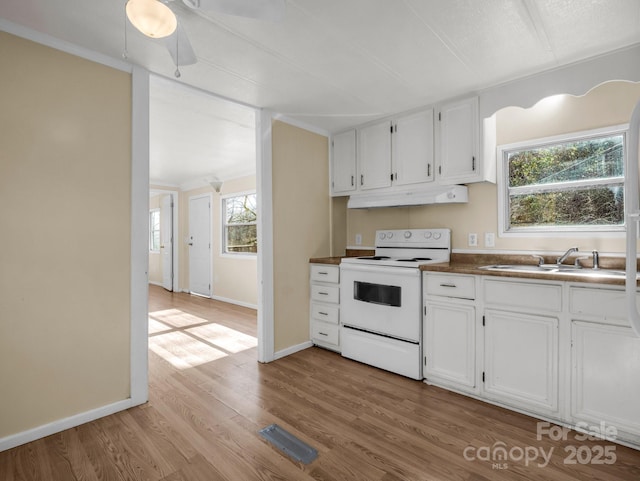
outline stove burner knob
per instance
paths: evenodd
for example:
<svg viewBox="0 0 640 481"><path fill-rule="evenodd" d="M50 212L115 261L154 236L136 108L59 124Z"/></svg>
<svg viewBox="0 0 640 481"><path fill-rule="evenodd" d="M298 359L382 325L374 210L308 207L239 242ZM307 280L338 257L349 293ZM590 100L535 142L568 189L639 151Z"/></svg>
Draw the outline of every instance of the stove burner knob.
<svg viewBox="0 0 640 481"><path fill-rule="evenodd" d="M434 239L437 240L441 238L441 234L439 233L434 233L433 236Z"/></svg>
<svg viewBox="0 0 640 481"><path fill-rule="evenodd" d="M427 239L431 238L432 234L430 231L424 233L424 237Z"/></svg>
<svg viewBox="0 0 640 481"><path fill-rule="evenodd" d="M404 234L404 238L407 239L411 238L412 234L410 231L405 231Z"/></svg>
<svg viewBox="0 0 640 481"><path fill-rule="evenodd" d="M390 240L393 236L393 232L388 232L387 236Z"/></svg>
<svg viewBox="0 0 640 481"><path fill-rule="evenodd" d="M379 236L380 239L382 240L386 238L386 234L384 233L380 233Z"/></svg>

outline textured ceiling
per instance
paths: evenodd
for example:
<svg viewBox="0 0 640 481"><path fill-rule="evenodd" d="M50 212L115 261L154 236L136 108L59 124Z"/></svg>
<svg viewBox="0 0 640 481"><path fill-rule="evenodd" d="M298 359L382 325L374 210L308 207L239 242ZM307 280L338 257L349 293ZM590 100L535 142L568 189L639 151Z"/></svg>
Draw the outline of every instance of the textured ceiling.
<svg viewBox="0 0 640 481"><path fill-rule="evenodd" d="M640 0L286 0L285 18L277 23L208 12L194 12L177 0L170 2L179 15L179 22L189 37L198 60L195 65L181 67L180 82L253 106L268 108L321 129L333 132L377 118L552 68L640 42ZM123 51L124 27L123 1L1 0L0 17L119 59ZM162 40L150 40L128 26L128 60L171 79L176 68Z"/></svg>

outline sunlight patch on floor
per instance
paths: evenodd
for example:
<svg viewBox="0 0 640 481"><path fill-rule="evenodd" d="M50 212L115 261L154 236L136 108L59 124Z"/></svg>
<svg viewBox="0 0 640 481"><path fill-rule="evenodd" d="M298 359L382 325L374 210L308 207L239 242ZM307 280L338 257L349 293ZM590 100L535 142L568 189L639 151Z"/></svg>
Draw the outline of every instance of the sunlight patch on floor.
<svg viewBox="0 0 640 481"><path fill-rule="evenodd" d="M178 369L185 369L193 367L222 358L227 356L228 354L221 350L215 348L182 332L172 332L151 337L149 337L149 349L166 360Z"/></svg>
<svg viewBox="0 0 640 481"><path fill-rule="evenodd" d="M229 352L234 353L240 352L257 346L257 338L240 332L225 326L218 324L209 324L187 329L186 331L215 345Z"/></svg>
<svg viewBox="0 0 640 481"><path fill-rule="evenodd" d="M174 327L178 328L210 322L206 319L184 312L178 309L168 309L159 311L152 312L148 315L155 320L168 324Z"/></svg>
<svg viewBox="0 0 640 481"><path fill-rule="evenodd" d="M149 349L179 369L186 369L216 360L257 346L257 338L231 328L185 312L178 309L168 309L149 313Z"/></svg>

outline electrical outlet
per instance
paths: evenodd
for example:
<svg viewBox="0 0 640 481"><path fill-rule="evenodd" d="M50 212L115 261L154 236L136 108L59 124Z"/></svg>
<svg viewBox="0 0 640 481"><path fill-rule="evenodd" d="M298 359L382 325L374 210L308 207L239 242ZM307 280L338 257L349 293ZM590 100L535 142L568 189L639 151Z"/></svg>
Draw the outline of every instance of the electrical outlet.
<svg viewBox="0 0 640 481"><path fill-rule="evenodd" d="M355 244L357 245L361 245L362 243L362 235L360 234L356 234L355 237Z"/></svg>
<svg viewBox="0 0 640 481"><path fill-rule="evenodd" d="M485 247L495 247L495 234L492 232L486 232L485 235L484 243Z"/></svg>
<svg viewBox="0 0 640 481"><path fill-rule="evenodd" d="M471 247L476 247L478 244L478 237L477 233L469 233L468 236L468 246Z"/></svg>

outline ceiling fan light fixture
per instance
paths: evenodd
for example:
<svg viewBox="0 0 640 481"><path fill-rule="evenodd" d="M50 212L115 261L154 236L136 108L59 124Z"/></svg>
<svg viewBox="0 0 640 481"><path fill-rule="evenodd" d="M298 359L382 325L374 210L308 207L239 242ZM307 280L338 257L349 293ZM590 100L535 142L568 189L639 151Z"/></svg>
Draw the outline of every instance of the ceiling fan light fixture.
<svg viewBox="0 0 640 481"><path fill-rule="evenodd" d="M152 38L161 38L169 36L176 30L177 24L177 18L171 9L164 4L157 0L128 0L126 7L126 13L129 20L137 29L145 35Z"/></svg>

